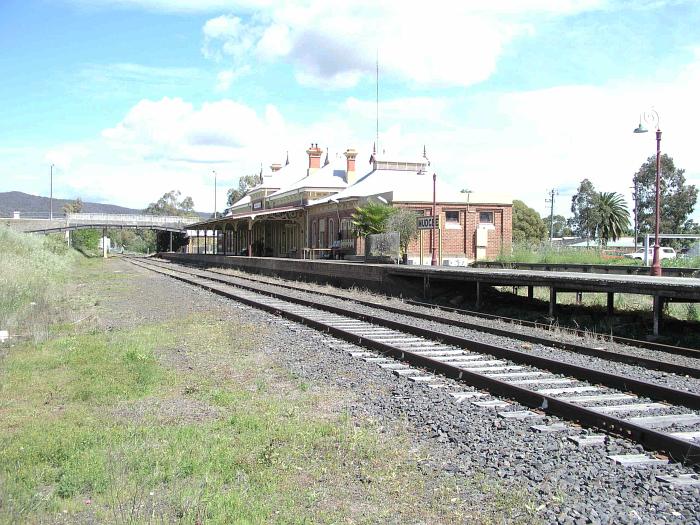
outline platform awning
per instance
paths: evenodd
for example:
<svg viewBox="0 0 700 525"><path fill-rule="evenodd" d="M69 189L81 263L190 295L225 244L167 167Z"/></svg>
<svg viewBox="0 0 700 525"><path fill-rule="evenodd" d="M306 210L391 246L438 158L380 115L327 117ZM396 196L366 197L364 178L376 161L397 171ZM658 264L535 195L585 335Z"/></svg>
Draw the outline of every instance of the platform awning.
<svg viewBox="0 0 700 525"><path fill-rule="evenodd" d="M231 222L241 220L255 220L258 218L264 218L270 220L294 220L300 217L304 208L301 206L293 206L270 209L265 209L257 211L253 211L220 217L216 219L213 219L190 225L187 229L195 230L198 229L212 228L216 225L226 222Z"/></svg>

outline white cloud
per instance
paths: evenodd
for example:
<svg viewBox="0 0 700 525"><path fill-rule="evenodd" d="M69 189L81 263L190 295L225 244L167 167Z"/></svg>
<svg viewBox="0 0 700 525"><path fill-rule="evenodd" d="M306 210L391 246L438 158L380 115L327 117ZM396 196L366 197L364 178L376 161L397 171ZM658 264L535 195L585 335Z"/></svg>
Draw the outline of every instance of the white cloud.
<svg viewBox="0 0 700 525"><path fill-rule="evenodd" d="M206 12L236 9L244 9L257 8L272 3L272 0L264 1L266 0L66 0L76 5L88 8L110 8L114 7L123 8L143 9L149 11L178 12Z"/></svg>
<svg viewBox="0 0 700 525"><path fill-rule="evenodd" d="M168 83L189 80L196 76L199 71L195 68L169 67L156 67L133 63L113 63L111 64L87 64L80 72L81 75L94 81L121 81L131 83Z"/></svg>
<svg viewBox="0 0 700 525"><path fill-rule="evenodd" d="M258 38L260 29L256 26L247 24L240 18L233 16L221 16L208 20L203 27L204 41L202 52L205 57L220 60L225 56L230 57L237 61L242 61L252 50Z"/></svg>
<svg viewBox="0 0 700 525"><path fill-rule="evenodd" d="M70 169L74 162L79 161L85 158L89 155L89 149L85 146L81 144L67 144L53 148L46 152L45 158L48 163L53 164L56 168L64 170Z"/></svg>
<svg viewBox="0 0 700 525"><path fill-rule="evenodd" d="M568 215L570 193L584 177L591 179L599 190L620 192L629 196L632 175L655 149L653 134L633 135L639 112L653 103L660 114L663 133L662 150L672 156L679 167L685 168L689 183L700 184L700 151L696 145L695 125L700 119L700 106L694 103L700 88L700 57L677 74L641 82L632 80L597 86L574 85L524 92L496 93L456 97L411 97L380 101L380 149L397 156L417 157L425 144L438 176L457 186L479 191L505 190L544 213L548 210L544 201L548 188L560 188L556 212ZM225 99L196 106L178 97L141 101L99 137L86 142L58 145L47 152L9 152L0 175L13 173L14 180L30 181L29 173L46 173L43 157L63 167L60 186L73 192L61 196L99 196L120 204L141 207L173 187L193 196L200 209L211 208L211 169L216 168L220 182L219 202L223 202L227 185L234 185L238 176L258 171L260 165L283 161L287 149L293 162L306 163L304 150L311 141L331 150L331 157L351 146L361 151L358 166L364 169L374 140L375 100L349 97L336 105L318 105L311 125L292 122L272 104L259 111L239 102Z"/></svg>
<svg viewBox="0 0 700 525"><path fill-rule="evenodd" d="M579 1L529 0L493 2L485 1L455 2L444 0L430 3L360 0L355 2L298 0L281 3L246 4L249 14L245 17L221 16L207 21L203 29L205 36L203 51L206 56L218 59L225 55L233 57L237 64L243 61L283 59L293 64L297 81L302 84L330 88L347 88L356 85L362 77L373 74L378 50L381 72L413 83L432 86L469 86L483 81L492 75L503 49L516 37L534 32L533 23L545 17L562 16L605 7L602 0Z"/></svg>
<svg viewBox="0 0 700 525"><path fill-rule="evenodd" d="M214 89L218 92L224 92L228 91L235 80L250 73L251 69L249 65L245 65L235 71L234 69L220 71L217 75L217 83Z"/></svg>

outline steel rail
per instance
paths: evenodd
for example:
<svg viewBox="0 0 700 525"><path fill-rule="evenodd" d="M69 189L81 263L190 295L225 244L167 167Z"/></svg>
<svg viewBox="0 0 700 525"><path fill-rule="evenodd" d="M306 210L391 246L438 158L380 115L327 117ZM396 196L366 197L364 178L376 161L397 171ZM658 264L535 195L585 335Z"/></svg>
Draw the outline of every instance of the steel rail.
<svg viewBox="0 0 700 525"><path fill-rule="evenodd" d="M373 315L356 312L339 307L322 304L309 300L238 283L234 283L220 278L197 275L191 272L171 268L169 271L189 275L194 275L199 278L237 287L245 290L337 314L408 333L429 339L449 344L477 352L489 354L519 363L546 369L552 372L564 374L589 382L605 384L610 387L693 409L700 410L700 394L679 390L653 383L572 364L545 357L536 356L529 353L480 342L465 337L453 335Z"/></svg>
<svg viewBox="0 0 700 525"><path fill-rule="evenodd" d="M641 340L619 336L599 334L607 340L627 346L634 346L671 354L689 357L700 358L700 349L691 348L649 341ZM470 310L462 309L407 299L404 303L412 305L459 313L465 315L493 320L497 320L518 325L547 330L551 329L550 325L542 323ZM197 267L221 274L204 263L187 263L180 261L174 264ZM564 328L568 332L583 338L591 333L573 328ZM490 328L473 322L474 329L481 329L485 331ZM248 279L259 282L266 282L258 279L250 278ZM294 290L294 286L287 285L277 285L281 286L288 286Z"/></svg>
<svg viewBox="0 0 700 525"><path fill-rule="evenodd" d="M352 343L367 347L427 369L436 370L448 377L470 384L474 387L487 390L497 395L513 399L524 405L588 426L604 429L610 433L634 440L649 449L666 452L673 460L690 465L700 465L700 446L664 433L612 416L600 413L590 409L475 372L471 372L443 362L385 343L372 340L352 332L294 312L284 310L276 306L252 299L222 288L206 279L188 276L187 272L175 270L154 269L152 265L130 260L133 264L170 277L183 282L195 285L219 295L306 325ZM317 310L319 306L309 301L303 301L293 297L291 304L303 304ZM341 315L356 319L358 314L341 310ZM229 288L237 288L231 284L223 284ZM371 320L362 319L370 324ZM270 297L275 295L263 294Z"/></svg>
<svg viewBox="0 0 700 525"><path fill-rule="evenodd" d="M572 343L520 332L512 332L501 328L485 326L480 324L462 320L438 317L432 314L407 310L397 307L321 291L314 291L287 284L271 283L261 279L232 275L206 268L203 271L235 279L240 279L272 286L346 300L365 306L384 310L389 312L462 328L469 329L560 349L616 362L639 366L654 370L672 373L700 379L700 368L624 353ZM436 306L425 303L416 303L412 301L405 301L409 304L414 304L424 307ZM163 263L150 261L154 264L172 268L174 263ZM217 277L202 277L216 280ZM188 268L188 266L178 264L178 266ZM696 357L700 358L700 351L698 351Z"/></svg>
<svg viewBox="0 0 700 525"><path fill-rule="evenodd" d="M413 300L406 300L406 303L411 305L435 308L445 311L453 312L471 316L494 320L498 320L518 325L548 330L550 326L542 323L475 311L439 305ZM700 350L692 348L671 345L650 341L645 341L619 336L613 336L603 335L607 340L629 346L635 346L667 353L689 357L700 358ZM566 331L577 335L583 337L590 334L582 330L570 328L566 328Z"/></svg>

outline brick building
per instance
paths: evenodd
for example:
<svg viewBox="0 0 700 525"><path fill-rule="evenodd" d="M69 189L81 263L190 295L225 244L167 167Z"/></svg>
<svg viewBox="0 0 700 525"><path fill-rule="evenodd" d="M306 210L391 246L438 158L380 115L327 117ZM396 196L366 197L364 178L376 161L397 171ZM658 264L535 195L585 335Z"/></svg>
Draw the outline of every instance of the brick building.
<svg viewBox="0 0 700 525"><path fill-rule="evenodd" d="M290 164L273 164L269 171L249 193L230 208L223 217L202 223L198 227L217 231L216 253L301 258L359 255L363 253L363 240L353 236L351 218L355 209L371 201L414 210L419 215L432 215L433 173L425 156L415 160L394 159L373 154L366 170L357 169L357 151L350 149L332 159L326 154L325 162L321 165L322 151L315 143L307 150L308 166L301 169ZM461 265L473 260L495 256L503 250L510 250L512 227L512 200L506 196L458 192L438 177L436 184L437 213L440 218L440 228L436 232L435 246L441 264ZM430 264L433 230L426 230L408 246L408 259L415 264Z"/></svg>

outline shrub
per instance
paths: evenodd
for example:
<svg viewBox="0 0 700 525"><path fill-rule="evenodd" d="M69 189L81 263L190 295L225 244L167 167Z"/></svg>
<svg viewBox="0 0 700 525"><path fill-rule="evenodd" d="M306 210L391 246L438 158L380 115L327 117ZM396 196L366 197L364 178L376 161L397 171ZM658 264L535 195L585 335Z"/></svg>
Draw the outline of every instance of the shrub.
<svg viewBox="0 0 700 525"><path fill-rule="evenodd" d="M56 301L58 293L58 285L68 273L74 252L61 247L58 239L19 233L2 226L0 226L0 297L0 329L7 329L12 333L17 331L39 338L46 333L47 320L52 306Z"/></svg>

